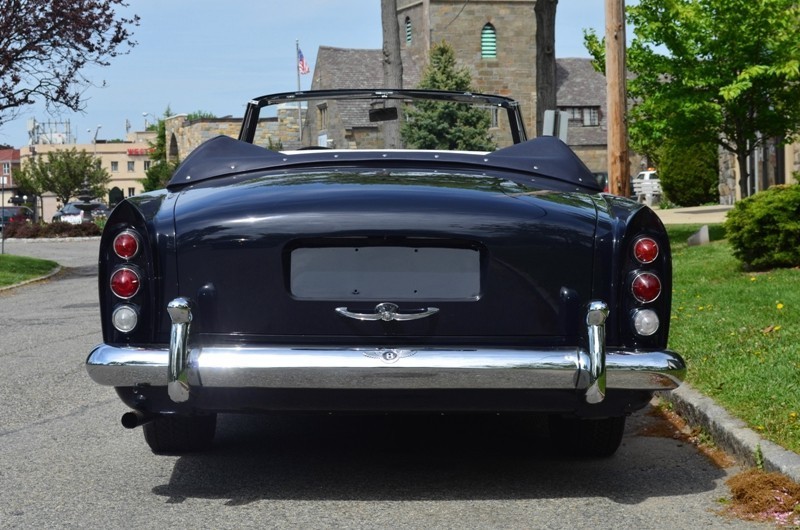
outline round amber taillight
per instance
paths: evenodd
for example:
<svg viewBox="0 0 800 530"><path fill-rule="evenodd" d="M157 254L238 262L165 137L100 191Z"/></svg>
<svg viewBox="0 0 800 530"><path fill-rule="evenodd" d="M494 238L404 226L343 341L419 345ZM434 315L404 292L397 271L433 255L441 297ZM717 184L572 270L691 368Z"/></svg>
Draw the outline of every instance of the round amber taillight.
<svg viewBox="0 0 800 530"><path fill-rule="evenodd" d="M113 293L120 298L127 299L133 297L138 291L140 287L140 279L138 274L130 268L121 268L114 272L111 277L110 286Z"/></svg>
<svg viewBox="0 0 800 530"><path fill-rule="evenodd" d="M645 272L637 275L632 282L631 291L636 300L642 303L647 303L652 302L657 299L661 292L661 283L659 278L655 274Z"/></svg>
<svg viewBox="0 0 800 530"><path fill-rule="evenodd" d="M119 257L127 260L136 256L139 251L139 241L137 236L133 232L125 231L116 236L113 242L113 247L115 254Z"/></svg>
<svg viewBox="0 0 800 530"><path fill-rule="evenodd" d="M634 256L637 261L642 264L648 264L655 261L659 254L659 247L656 241L651 238L643 237L636 241L633 248Z"/></svg>

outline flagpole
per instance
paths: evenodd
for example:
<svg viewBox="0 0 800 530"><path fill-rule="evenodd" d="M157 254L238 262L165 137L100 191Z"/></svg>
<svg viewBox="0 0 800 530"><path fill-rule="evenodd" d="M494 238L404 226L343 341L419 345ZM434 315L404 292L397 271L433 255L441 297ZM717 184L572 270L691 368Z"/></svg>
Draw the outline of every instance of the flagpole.
<svg viewBox="0 0 800 530"><path fill-rule="evenodd" d="M295 67L297 74L297 91L300 92L301 90L301 80L299 62L300 49L299 48L299 39L296 39ZM302 144L302 123L301 102L297 100L297 114L299 130L299 139Z"/></svg>

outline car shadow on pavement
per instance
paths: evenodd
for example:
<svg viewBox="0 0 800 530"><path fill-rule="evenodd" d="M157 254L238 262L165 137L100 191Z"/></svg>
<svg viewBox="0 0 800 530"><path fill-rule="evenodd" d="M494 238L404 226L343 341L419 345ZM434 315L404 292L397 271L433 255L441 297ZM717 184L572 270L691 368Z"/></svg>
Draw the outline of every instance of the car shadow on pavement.
<svg viewBox="0 0 800 530"><path fill-rule="evenodd" d="M242 505L261 500L358 500L365 501L529 499L600 497L624 504L637 504L651 497L674 496L712 490L725 473L692 447L674 439L636 435L646 422L664 421L639 412L629 422L622 445L614 457L606 459L583 459L559 455L548 438L547 423L542 417L514 415L314 415L220 416L214 449L208 452L182 456L176 461L169 483L153 488L155 494L167 497L167 502L179 503L189 498L227 499L226 505Z"/></svg>

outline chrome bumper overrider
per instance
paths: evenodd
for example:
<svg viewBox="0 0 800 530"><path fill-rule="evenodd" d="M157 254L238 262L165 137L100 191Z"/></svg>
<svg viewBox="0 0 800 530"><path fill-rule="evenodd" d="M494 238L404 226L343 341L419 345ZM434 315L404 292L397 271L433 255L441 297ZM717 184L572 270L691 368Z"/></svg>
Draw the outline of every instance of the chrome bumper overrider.
<svg viewBox="0 0 800 530"><path fill-rule="evenodd" d="M336 389L474 389L584 390L586 402L592 404L602 402L607 388L652 391L675 389L685 375L685 363L679 355L669 350L627 351L605 350L605 321L608 311L603 302L592 302L587 309L586 320L588 349L564 348L529 349L521 348L394 347L388 348L296 346L272 347L214 345L190 348L191 301L180 298L169 303L169 312L173 322L170 348L151 349L98 345L87 358L87 372L96 383L118 387L128 387L141 385L166 386L171 399L176 402L188 401L193 387L225 388Z"/></svg>

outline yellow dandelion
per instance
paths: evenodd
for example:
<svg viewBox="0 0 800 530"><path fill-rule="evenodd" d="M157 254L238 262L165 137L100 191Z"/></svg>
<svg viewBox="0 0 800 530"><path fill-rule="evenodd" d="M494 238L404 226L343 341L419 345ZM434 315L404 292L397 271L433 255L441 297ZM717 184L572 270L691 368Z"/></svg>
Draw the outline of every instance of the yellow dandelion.
<svg viewBox="0 0 800 530"><path fill-rule="evenodd" d="M776 308L779 310L782 310L784 308L784 304L779 302L776 304Z"/></svg>
<svg viewBox="0 0 800 530"><path fill-rule="evenodd" d="M796 420L798 416L798 413L796 412L790 412L789 414L789 418L793 420Z"/></svg>
<svg viewBox="0 0 800 530"><path fill-rule="evenodd" d="M751 282L755 282L756 281L756 277L755 276L751 276L750 279Z"/></svg>

